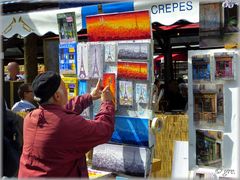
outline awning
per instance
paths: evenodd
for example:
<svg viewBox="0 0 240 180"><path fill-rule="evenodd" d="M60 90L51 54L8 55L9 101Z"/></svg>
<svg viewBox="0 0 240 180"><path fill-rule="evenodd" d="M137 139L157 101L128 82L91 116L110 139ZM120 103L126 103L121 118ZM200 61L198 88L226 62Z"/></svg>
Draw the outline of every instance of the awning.
<svg viewBox="0 0 240 180"><path fill-rule="evenodd" d="M117 2L109 3L98 5L90 5L82 7L68 8L64 9L50 10L27 13L6 15L7 16L2 16L2 25L1 30L3 36L9 38L16 34L18 34L24 37L32 33L42 36L48 32L52 32L58 35L58 27L56 15L59 13L70 12L76 12L77 31L86 28L86 16L93 15L100 13L112 13L129 11L140 10L144 10L149 9L151 13L151 22L157 22L163 25L170 25L180 20L185 20L192 23L199 23L199 0L184 0L180 1L176 0L172 1L173 0L135 0L133 1Z"/></svg>
<svg viewBox="0 0 240 180"><path fill-rule="evenodd" d="M172 56L172 60L175 61L187 61L188 60L187 55L188 54L182 53L173 53ZM164 56L165 55L162 54L158 55L158 56L154 58L154 62L156 62L164 60Z"/></svg>
<svg viewBox="0 0 240 180"><path fill-rule="evenodd" d="M34 33L40 36L44 35L48 32L52 32L56 34L58 34L58 30L57 15L59 13L71 12L75 12L76 18L77 31L81 30L83 28L82 27L81 7L80 7L75 8L61 9L53 10L41 11L35 12L18 14L14 14L3 16L2 17L2 35L5 37L9 38L16 34L18 34L24 37L30 34L30 33Z"/></svg>

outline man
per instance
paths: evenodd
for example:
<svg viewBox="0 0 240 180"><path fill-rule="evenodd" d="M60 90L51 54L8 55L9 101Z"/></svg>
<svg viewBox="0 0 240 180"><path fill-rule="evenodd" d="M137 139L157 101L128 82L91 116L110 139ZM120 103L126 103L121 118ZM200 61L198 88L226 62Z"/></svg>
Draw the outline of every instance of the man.
<svg viewBox="0 0 240 180"><path fill-rule="evenodd" d="M19 64L15 62L9 62L7 66L8 74L5 78L5 81L23 81L24 79L22 75L20 75L20 73Z"/></svg>
<svg viewBox="0 0 240 180"><path fill-rule="evenodd" d="M113 97L108 86L102 90L99 80L94 90L91 93L76 97L70 100L67 105L67 90L60 76L56 72L48 71L37 76L32 85L34 94L39 102L40 104L39 108L32 111L28 114L24 120L24 141L23 150L20 161L20 165L18 178L31 177L88 177L85 153L94 147L100 144L105 143L110 140L114 129L114 122L115 110L113 102ZM95 117L94 120L86 120L79 115L84 109L91 105L93 100L99 99L100 97L102 102L99 112Z"/></svg>
<svg viewBox="0 0 240 180"><path fill-rule="evenodd" d="M31 84L27 83L23 83L25 84L21 84L18 89L18 95L21 100L20 101L15 103L12 108L11 110L15 112L26 112L31 111L31 110L36 108L34 104L33 106L34 98L32 90Z"/></svg>

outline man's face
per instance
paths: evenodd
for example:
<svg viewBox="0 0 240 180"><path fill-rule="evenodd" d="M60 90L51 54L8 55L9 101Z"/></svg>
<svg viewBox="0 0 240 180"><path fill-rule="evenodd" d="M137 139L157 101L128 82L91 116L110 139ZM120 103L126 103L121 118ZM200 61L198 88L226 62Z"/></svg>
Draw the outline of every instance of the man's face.
<svg viewBox="0 0 240 180"><path fill-rule="evenodd" d="M25 91L24 94L24 99L30 102L34 102L34 98L33 91L31 86L29 86L28 89L28 91Z"/></svg>
<svg viewBox="0 0 240 180"><path fill-rule="evenodd" d="M18 74L19 74L19 68L18 64L14 63L9 63L7 68L10 75L11 77L11 75L14 76Z"/></svg>

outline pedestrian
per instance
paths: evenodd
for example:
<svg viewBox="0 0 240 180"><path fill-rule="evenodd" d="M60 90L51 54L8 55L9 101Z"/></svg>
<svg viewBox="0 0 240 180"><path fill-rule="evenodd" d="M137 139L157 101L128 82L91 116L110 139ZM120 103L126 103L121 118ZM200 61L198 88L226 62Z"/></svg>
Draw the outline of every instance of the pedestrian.
<svg viewBox="0 0 240 180"><path fill-rule="evenodd" d="M5 76L5 81L23 81L24 79L24 78L20 73L19 64L15 62L9 62L7 66L8 74L9 75Z"/></svg>
<svg viewBox="0 0 240 180"><path fill-rule="evenodd" d="M27 112L32 110L36 108L37 107L33 104L34 102L34 98L31 84L29 83L23 83L25 84L21 84L18 89L18 95L20 99L20 101L16 102L13 106L11 110L15 112Z"/></svg>
<svg viewBox="0 0 240 180"><path fill-rule="evenodd" d="M18 178L35 177L83 177L87 178L88 174L85 154L91 149L98 145L109 141L113 133L114 127L115 108L113 102L113 98L108 85L102 90L99 80L94 90L91 93L76 97L72 99L67 103L67 91L65 85L60 76L60 75L52 71L48 71L38 75L33 81L32 86L34 95L40 104L38 108L28 113L24 120L24 140L23 151L21 156ZM98 113L93 120L86 120L80 115L82 111L93 103L93 100L96 100L101 98L101 105Z"/></svg>

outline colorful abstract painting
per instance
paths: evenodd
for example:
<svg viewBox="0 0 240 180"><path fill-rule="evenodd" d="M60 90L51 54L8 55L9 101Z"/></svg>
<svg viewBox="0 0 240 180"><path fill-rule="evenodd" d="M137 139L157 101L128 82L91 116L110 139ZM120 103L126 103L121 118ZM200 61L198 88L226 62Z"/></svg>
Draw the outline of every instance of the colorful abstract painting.
<svg viewBox="0 0 240 180"><path fill-rule="evenodd" d="M118 59L125 60L131 60L129 59L138 60L147 60L149 56L149 44L145 43L119 43L118 46L118 51L117 49L118 55Z"/></svg>
<svg viewBox="0 0 240 180"><path fill-rule="evenodd" d="M122 173L125 175L130 175L133 177L147 177L150 170L151 158L151 153L149 148L145 147L141 147L125 145L109 144L103 144L94 148L93 152L92 167L95 169L103 170L113 172L118 174ZM119 179L129 179L127 178L116 178ZM106 179L108 178L103 178Z"/></svg>
<svg viewBox="0 0 240 180"><path fill-rule="evenodd" d="M89 78L88 63L88 48L87 44L84 44L78 43L77 48L77 61L78 69L77 67L78 71L78 78L81 79L87 79Z"/></svg>
<svg viewBox="0 0 240 180"><path fill-rule="evenodd" d="M89 41L100 41L123 40L128 40L147 39L151 39L151 25L149 11L137 11L133 12L128 12L120 13L105 15L90 16L86 18L87 25L87 29Z"/></svg>
<svg viewBox="0 0 240 180"><path fill-rule="evenodd" d="M147 84L137 83L136 84L136 102L139 103L146 103L148 102L148 98L147 93L148 92L147 88Z"/></svg>
<svg viewBox="0 0 240 180"><path fill-rule="evenodd" d="M104 87L108 86L109 84L110 90L111 92L114 97L114 103L116 99L115 96L116 98L116 77L114 73L106 73L104 74L103 75L103 82L102 82Z"/></svg>
<svg viewBox="0 0 240 180"><path fill-rule="evenodd" d="M105 62L115 62L116 60L116 43L106 43L105 45L104 43L105 49Z"/></svg>
<svg viewBox="0 0 240 180"><path fill-rule="evenodd" d="M134 79L147 80L148 78L148 65L147 63L143 63L125 62L118 62L117 64L117 68L118 78Z"/></svg>
<svg viewBox="0 0 240 180"><path fill-rule="evenodd" d="M133 83L130 81L119 81L119 97L120 105L124 105L131 106L133 105Z"/></svg>
<svg viewBox="0 0 240 180"><path fill-rule="evenodd" d="M103 71L103 52L104 48L103 44L90 44L89 47L89 57L88 61L89 69L89 77L92 79L97 79L102 77Z"/></svg>

